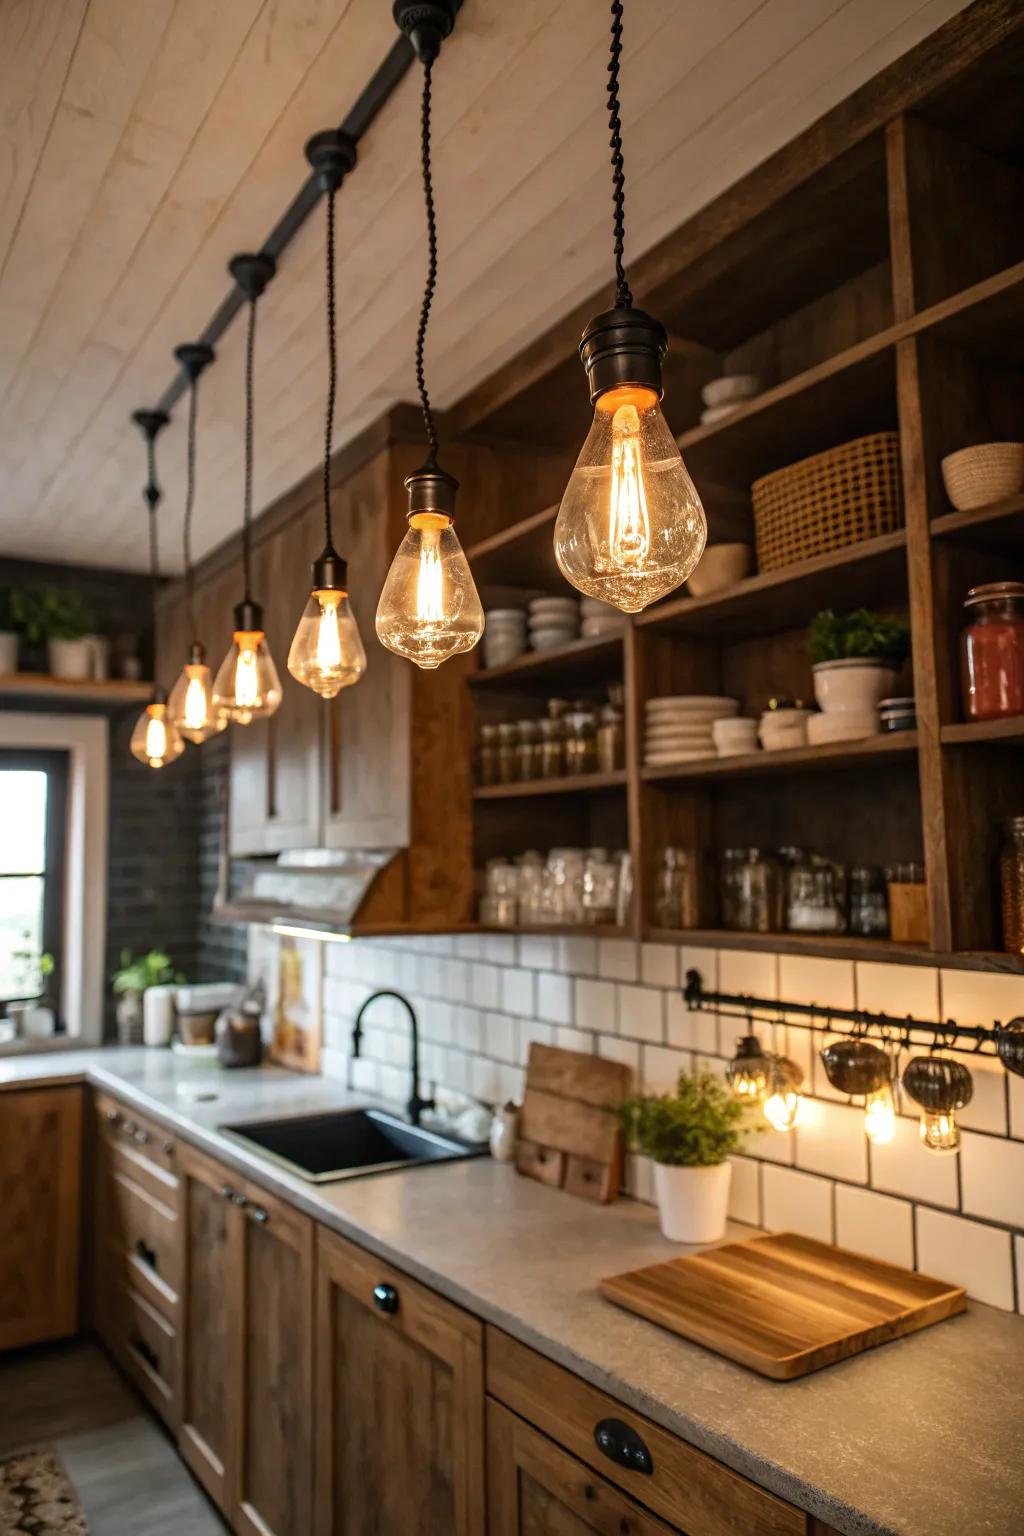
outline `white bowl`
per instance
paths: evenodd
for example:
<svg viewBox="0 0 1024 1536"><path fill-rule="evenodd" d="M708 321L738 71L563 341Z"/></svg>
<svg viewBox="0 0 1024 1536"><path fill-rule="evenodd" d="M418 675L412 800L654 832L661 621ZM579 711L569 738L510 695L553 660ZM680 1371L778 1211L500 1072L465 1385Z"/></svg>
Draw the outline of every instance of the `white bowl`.
<svg viewBox="0 0 1024 1536"><path fill-rule="evenodd" d="M716 407L703 409L700 416L700 425L709 426L734 414L744 402L739 400Z"/></svg>
<svg viewBox="0 0 1024 1536"><path fill-rule="evenodd" d="M941 462L943 478L949 499L957 510L970 511L1015 495L1024 489L1024 442L1000 442L972 446L945 456Z"/></svg>
<svg viewBox="0 0 1024 1536"><path fill-rule="evenodd" d="M486 619L488 623L497 622L506 622L512 624L525 625L527 616L525 609L515 608L495 608L486 611Z"/></svg>
<svg viewBox="0 0 1024 1536"><path fill-rule="evenodd" d="M526 653L527 649L525 642L517 644L507 644L501 641L496 642L485 629L483 640L483 653L486 668L491 668L504 665Z"/></svg>
<svg viewBox="0 0 1024 1536"><path fill-rule="evenodd" d="M531 619L548 618L556 616L560 618L578 618L580 611L580 605L578 600L570 598L542 598L531 601L529 605L529 614Z"/></svg>
<svg viewBox="0 0 1024 1536"><path fill-rule="evenodd" d="M757 745L758 721L749 718L727 717L715 720L712 724L712 736L716 746L720 749L726 746L735 747L746 744L750 750L755 750Z"/></svg>
<svg viewBox="0 0 1024 1536"><path fill-rule="evenodd" d="M580 600L580 608L584 617L616 617L623 618L627 617L616 606L590 596L583 596Z"/></svg>
<svg viewBox="0 0 1024 1536"><path fill-rule="evenodd" d="M580 637L575 631L567 631L559 629L540 629L530 631L530 646L537 651L546 651L560 648L570 644Z"/></svg>
<svg viewBox="0 0 1024 1536"><path fill-rule="evenodd" d="M626 626L626 619L600 619L587 617L582 620L581 633L584 638L598 638L621 633Z"/></svg>
<svg viewBox="0 0 1024 1536"><path fill-rule="evenodd" d="M759 377L751 374L724 375L707 383L702 389L702 398L705 406L713 409L729 403L738 403L753 397L760 392L762 386Z"/></svg>
<svg viewBox="0 0 1024 1536"><path fill-rule="evenodd" d="M753 549L749 544L736 542L713 545L706 548L700 561L688 580L687 587L692 596L699 598L730 586L747 576L753 568Z"/></svg>

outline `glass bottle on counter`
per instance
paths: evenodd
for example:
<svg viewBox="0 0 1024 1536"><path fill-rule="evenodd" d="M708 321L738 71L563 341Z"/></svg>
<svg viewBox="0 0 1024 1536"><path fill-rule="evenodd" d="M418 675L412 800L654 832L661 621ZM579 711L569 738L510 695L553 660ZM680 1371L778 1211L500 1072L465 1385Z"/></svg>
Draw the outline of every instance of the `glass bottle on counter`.
<svg viewBox="0 0 1024 1536"><path fill-rule="evenodd" d="M1014 816L1004 823L1002 844L1000 852L1000 871L1003 947L1008 952L1024 956L1024 816Z"/></svg>
<svg viewBox="0 0 1024 1536"><path fill-rule="evenodd" d="M964 713L970 720L986 720L1024 713L1024 583L1009 581L977 586L969 591L964 604L969 620L961 635L962 692Z"/></svg>

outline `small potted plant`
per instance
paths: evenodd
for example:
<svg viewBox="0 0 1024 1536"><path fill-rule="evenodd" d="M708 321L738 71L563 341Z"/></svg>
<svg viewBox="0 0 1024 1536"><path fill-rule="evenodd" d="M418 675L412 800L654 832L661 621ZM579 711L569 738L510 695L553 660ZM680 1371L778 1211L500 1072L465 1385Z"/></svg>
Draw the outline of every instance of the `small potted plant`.
<svg viewBox="0 0 1024 1536"><path fill-rule="evenodd" d="M135 960L130 950L125 949L121 951L120 967L112 977L112 989L117 999L116 1014L119 1041L123 1044L139 1044L143 1037L143 996L148 987L184 983L185 977L176 971L169 955L163 951L153 950Z"/></svg>
<svg viewBox="0 0 1024 1536"><path fill-rule="evenodd" d="M92 667L92 648L87 637L95 628L93 614L81 594L75 590L54 588L16 589L11 602L16 631L28 645L37 648L46 643L49 675L65 680L84 680L90 678Z"/></svg>
<svg viewBox="0 0 1024 1536"><path fill-rule="evenodd" d="M14 951L12 957L18 965L18 989L27 995L25 1001L9 1003L7 1011L22 1038L44 1038L54 1035L56 1026L56 1015L50 1000L51 979L55 971L54 957L46 952L39 953L32 947L30 934L25 932L23 947Z"/></svg>
<svg viewBox="0 0 1024 1536"><path fill-rule="evenodd" d="M662 1233L675 1242L704 1243L718 1240L724 1235L732 1169L728 1159L738 1149L747 1126L746 1107L708 1070L692 1074L681 1073L674 1093L658 1096L640 1095L625 1102L620 1112L623 1129L632 1148L654 1162L654 1180Z"/></svg>
<svg viewBox="0 0 1024 1536"><path fill-rule="evenodd" d="M14 622L12 610L12 593L10 587L0 585L0 675L10 675L18 671L19 638Z"/></svg>
<svg viewBox="0 0 1024 1536"><path fill-rule="evenodd" d="M815 698L825 713L848 712L863 714L875 711L879 701L891 688L896 674L909 654L909 630L901 620L861 608L841 615L827 609L816 616L810 627L810 652L814 676Z"/></svg>

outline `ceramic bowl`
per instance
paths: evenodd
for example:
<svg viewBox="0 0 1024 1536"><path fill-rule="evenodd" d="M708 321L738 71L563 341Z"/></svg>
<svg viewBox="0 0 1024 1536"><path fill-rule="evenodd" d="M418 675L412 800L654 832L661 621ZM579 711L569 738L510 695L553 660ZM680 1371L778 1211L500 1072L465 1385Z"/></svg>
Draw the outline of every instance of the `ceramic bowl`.
<svg viewBox="0 0 1024 1536"><path fill-rule="evenodd" d="M530 644L533 649L539 651L545 651L555 649L570 644L578 638L578 631L561 628L531 628L530 635Z"/></svg>
<svg viewBox="0 0 1024 1536"><path fill-rule="evenodd" d="M812 746L861 739L877 734L879 729L878 713L871 711L852 711L846 711L812 715L807 722L807 740Z"/></svg>
<svg viewBox="0 0 1024 1536"><path fill-rule="evenodd" d="M688 580L687 587L692 597L703 597L733 585L748 575L753 568L753 548L746 543L723 543L707 547L700 561Z"/></svg>
<svg viewBox="0 0 1024 1536"><path fill-rule="evenodd" d="M827 713L864 713L876 711L878 702L894 684L896 672L880 660L864 658L848 658L840 660L815 664L812 668L816 703Z"/></svg>
<svg viewBox="0 0 1024 1536"><path fill-rule="evenodd" d="M736 404L751 398L761 391L761 382L759 377L751 374L724 375L707 383L702 390L702 399L706 407L712 409L729 404Z"/></svg>
<svg viewBox="0 0 1024 1536"><path fill-rule="evenodd" d="M719 756L744 755L758 750L758 721L746 718L721 718L712 722L712 737Z"/></svg>
<svg viewBox="0 0 1024 1536"><path fill-rule="evenodd" d="M960 511L970 511L1018 494L1024 487L1024 442L1000 442L973 446L953 453L942 459L941 466L947 494L954 507Z"/></svg>

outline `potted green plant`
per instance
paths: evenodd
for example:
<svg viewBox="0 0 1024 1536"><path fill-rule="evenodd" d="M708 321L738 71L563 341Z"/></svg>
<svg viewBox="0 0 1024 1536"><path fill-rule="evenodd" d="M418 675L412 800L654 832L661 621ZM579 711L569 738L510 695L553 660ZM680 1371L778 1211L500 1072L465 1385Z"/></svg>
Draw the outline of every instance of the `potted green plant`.
<svg viewBox="0 0 1024 1536"><path fill-rule="evenodd" d="M840 615L829 609L819 613L811 623L809 641L816 701L826 714L876 715L878 702L892 686L896 673L909 654L909 631L906 624L899 619L862 608Z"/></svg>
<svg viewBox="0 0 1024 1536"><path fill-rule="evenodd" d="M14 674L18 669L19 639L14 623L12 608L12 592L9 586L0 586L0 675Z"/></svg>
<svg viewBox="0 0 1024 1536"><path fill-rule="evenodd" d="M33 946L30 933L24 932L22 947L14 951L12 957L18 965L16 986L25 997L24 1001L9 1003L8 1016L14 1021L18 1033L25 1038L44 1038L54 1035L56 1024L56 1014L50 998L51 979L55 971L55 961L50 953L37 951Z"/></svg>
<svg viewBox="0 0 1024 1536"><path fill-rule="evenodd" d="M112 989L117 999L116 1014L119 1041L123 1044L139 1044L143 1037L143 997L148 988L172 983L176 985L184 984L185 976L176 971L169 955L162 950L153 950L136 959L128 948L121 951L120 968L112 976Z"/></svg>
<svg viewBox="0 0 1024 1536"><path fill-rule="evenodd" d="M732 1168L728 1158L738 1149L747 1126L746 1107L709 1071L700 1071L694 1074L680 1073L675 1092L661 1096L641 1095L626 1101L619 1114L630 1147L654 1162L654 1181L662 1232L671 1240L690 1244L715 1241L724 1235Z"/></svg>
<svg viewBox="0 0 1024 1536"><path fill-rule="evenodd" d="M31 647L46 643L49 674L54 677L69 680L85 680L91 675L92 649L88 637L95 627L93 615L82 594L72 589L48 588L16 589L12 597L12 614L18 635Z"/></svg>

